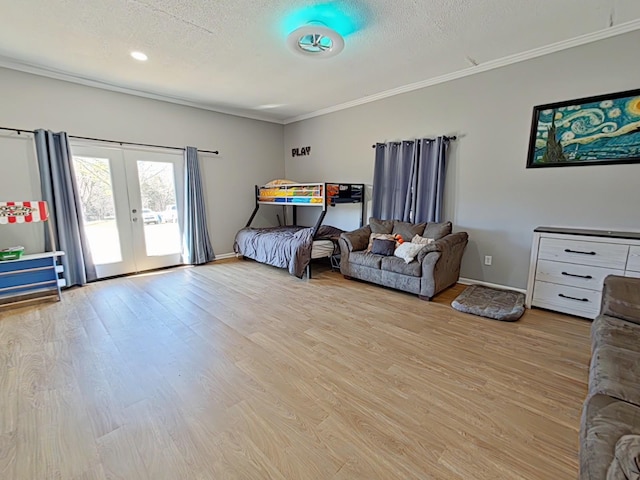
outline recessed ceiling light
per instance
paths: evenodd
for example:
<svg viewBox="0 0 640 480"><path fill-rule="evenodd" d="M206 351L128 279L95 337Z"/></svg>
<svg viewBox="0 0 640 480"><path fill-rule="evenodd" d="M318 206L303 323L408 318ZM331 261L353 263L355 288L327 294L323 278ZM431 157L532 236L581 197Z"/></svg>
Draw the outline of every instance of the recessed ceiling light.
<svg viewBox="0 0 640 480"><path fill-rule="evenodd" d="M140 61L147 61L148 59L147 55L142 52L138 51L132 51L130 54L133 59Z"/></svg>
<svg viewBox="0 0 640 480"><path fill-rule="evenodd" d="M334 30L322 25L314 23L299 28L290 33L287 39L287 44L294 52L308 57L325 58L330 58L340 53L344 48L345 43L343 37Z"/></svg>
<svg viewBox="0 0 640 480"><path fill-rule="evenodd" d="M264 104L256 107L254 108L259 109L273 109L278 108L284 106L284 104Z"/></svg>

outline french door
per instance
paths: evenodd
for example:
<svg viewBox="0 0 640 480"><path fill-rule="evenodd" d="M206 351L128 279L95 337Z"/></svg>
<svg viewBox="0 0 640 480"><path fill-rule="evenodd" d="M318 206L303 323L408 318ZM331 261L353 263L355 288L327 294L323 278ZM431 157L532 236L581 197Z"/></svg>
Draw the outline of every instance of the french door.
<svg viewBox="0 0 640 480"><path fill-rule="evenodd" d="M182 153L126 148L101 147L82 144L72 144L71 149L83 216L85 232L98 278L102 278L181 264L182 237L183 159Z"/></svg>

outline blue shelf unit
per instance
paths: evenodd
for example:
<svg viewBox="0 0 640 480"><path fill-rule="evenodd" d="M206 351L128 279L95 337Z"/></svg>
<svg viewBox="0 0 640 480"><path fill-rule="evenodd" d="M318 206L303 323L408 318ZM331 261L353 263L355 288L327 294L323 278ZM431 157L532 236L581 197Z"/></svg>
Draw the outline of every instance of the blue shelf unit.
<svg viewBox="0 0 640 480"><path fill-rule="evenodd" d="M59 277L63 271L63 266L58 264L58 257L62 256L65 252L57 251L28 255L24 255L21 259L6 261L0 261L0 305L38 298L56 296L61 301L61 287L65 285L65 280Z"/></svg>

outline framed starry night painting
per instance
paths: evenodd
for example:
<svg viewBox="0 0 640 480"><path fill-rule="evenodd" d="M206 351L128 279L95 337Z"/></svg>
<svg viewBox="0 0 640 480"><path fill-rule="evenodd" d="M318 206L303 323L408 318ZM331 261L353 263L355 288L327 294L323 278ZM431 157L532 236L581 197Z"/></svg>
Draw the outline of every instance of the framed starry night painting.
<svg viewBox="0 0 640 480"><path fill-rule="evenodd" d="M567 101L534 107L527 164L527 168L634 163L640 162L640 89L612 94Z"/></svg>

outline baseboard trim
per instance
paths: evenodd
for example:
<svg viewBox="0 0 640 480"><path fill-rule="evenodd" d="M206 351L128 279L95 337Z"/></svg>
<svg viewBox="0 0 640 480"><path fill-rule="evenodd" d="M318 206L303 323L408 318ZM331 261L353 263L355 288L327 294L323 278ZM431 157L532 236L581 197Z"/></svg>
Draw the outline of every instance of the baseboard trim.
<svg viewBox="0 0 640 480"><path fill-rule="evenodd" d="M466 285L480 285L493 288L515 291L526 294L526 289L523 289L497 284L487 282L471 279L460 277L458 283Z"/></svg>
<svg viewBox="0 0 640 480"><path fill-rule="evenodd" d="M217 260L221 260L231 258L235 258L236 256L236 254L232 252L233 253L217 254L215 255L215 259Z"/></svg>

